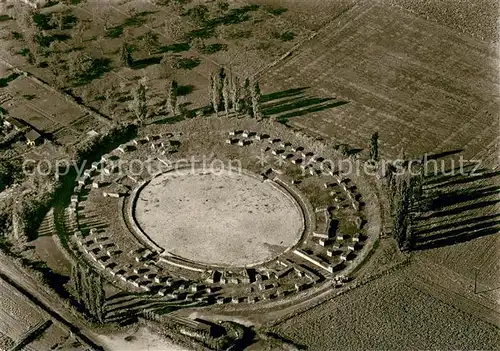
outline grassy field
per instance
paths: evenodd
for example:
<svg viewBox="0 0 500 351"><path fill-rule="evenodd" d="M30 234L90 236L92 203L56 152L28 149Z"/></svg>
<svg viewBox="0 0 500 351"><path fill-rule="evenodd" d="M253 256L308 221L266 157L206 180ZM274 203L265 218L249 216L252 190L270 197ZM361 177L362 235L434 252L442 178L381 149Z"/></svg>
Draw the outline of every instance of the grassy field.
<svg viewBox="0 0 500 351"><path fill-rule="evenodd" d="M409 286L401 276L395 274L385 276L286 321L276 327L273 331L299 345L307 345L309 350L342 349L490 349L495 349L500 341L497 328L470 316L427 295Z"/></svg>

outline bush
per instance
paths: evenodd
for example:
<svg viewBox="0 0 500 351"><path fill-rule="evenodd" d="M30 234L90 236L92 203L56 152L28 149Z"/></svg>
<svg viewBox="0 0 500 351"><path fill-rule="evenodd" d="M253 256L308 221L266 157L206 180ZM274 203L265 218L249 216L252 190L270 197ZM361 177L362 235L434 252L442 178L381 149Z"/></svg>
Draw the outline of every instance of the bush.
<svg viewBox="0 0 500 351"><path fill-rule="evenodd" d="M211 54L215 53L219 51L225 51L227 50L227 46L226 44L216 43L215 44L205 45L200 48L201 53L206 54Z"/></svg>
<svg viewBox="0 0 500 351"><path fill-rule="evenodd" d="M51 15L42 14L37 12L38 13L33 14L33 18L32 16L34 22L40 30L48 30L53 29L57 26L50 24L51 20Z"/></svg>
<svg viewBox="0 0 500 351"><path fill-rule="evenodd" d="M290 41L294 39L296 34L290 31L285 31L287 32L279 33L274 33L274 37L277 39L284 41Z"/></svg>
<svg viewBox="0 0 500 351"><path fill-rule="evenodd" d="M19 161L13 160L0 160L0 192L10 185L20 176L21 172L21 166Z"/></svg>
<svg viewBox="0 0 500 351"><path fill-rule="evenodd" d="M195 57L196 58L180 58L175 64L175 68L181 69L185 69L190 70L196 67L201 63L200 59Z"/></svg>
<svg viewBox="0 0 500 351"><path fill-rule="evenodd" d="M80 165L84 160L91 161L100 157L100 155L104 153L107 148L111 149L120 144L133 138L137 133L137 125L123 123L125 124L119 124L98 135L88 137L77 144L74 148L73 153L75 161Z"/></svg>

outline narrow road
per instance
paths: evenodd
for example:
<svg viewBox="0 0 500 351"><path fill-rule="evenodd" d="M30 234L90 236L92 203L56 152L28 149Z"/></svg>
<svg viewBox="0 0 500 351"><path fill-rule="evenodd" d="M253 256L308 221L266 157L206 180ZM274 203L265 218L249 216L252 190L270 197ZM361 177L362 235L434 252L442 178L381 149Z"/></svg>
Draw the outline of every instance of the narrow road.
<svg viewBox="0 0 500 351"><path fill-rule="evenodd" d="M94 350L105 350L94 341L98 337L91 331L88 328L82 320L65 310L65 306L61 304L57 297L53 296L41 289L36 281L14 265L4 254L0 254L0 278L6 281L46 312L54 319L66 326L75 335Z"/></svg>

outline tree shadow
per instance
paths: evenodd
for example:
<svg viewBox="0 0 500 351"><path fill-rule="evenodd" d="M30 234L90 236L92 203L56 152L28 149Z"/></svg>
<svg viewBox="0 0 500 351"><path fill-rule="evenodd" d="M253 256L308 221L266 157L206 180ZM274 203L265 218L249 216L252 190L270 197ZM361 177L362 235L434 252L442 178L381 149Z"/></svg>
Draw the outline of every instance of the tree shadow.
<svg viewBox="0 0 500 351"><path fill-rule="evenodd" d="M338 101L333 98L325 98L310 96L306 96L307 87L299 87L263 95L261 99L262 107L262 112L265 116L272 117L282 123L286 123L289 118L301 116L311 113L341 106L348 103L347 101Z"/></svg>
<svg viewBox="0 0 500 351"><path fill-rule="evenodd" d="M215 32L218 26L223 25L229 25L238 24L250 20L251 16L250 17L249 12L257 11L259 9L259 5L247 5L245 6L231 9L225 14L221 16L204 21L200 27L187 33L186 37L190 39L197 38L202 38L206 39L211 37L215 35ZM183 14L183 16L189 16L189 11Z"/></svg>
<svg viewBox="0 0 500 351"><path fill-rule="evenodd" d="M453 155L459 153L460 153L464 150L462 149L455 149L457 150L452 150L439 153L431 154L426 155L427 160L437 159L442 158Z"/></svg>
<svg viewBox="0 0 500 351"><path fill-rule="evenodd" d="M262 95L261 99L261 103L265 103L272 100L275 100L287 97L301 95L310 87L301 87L299 88L294 88L276 92L264 95Z"/></svg>
<svg viewBox="0 0 500 351"><path fill-rule="evenodd" d="M193 92L195 87L193 86L195 85L179 85L177 89L177 95L180 96L185 96Z"/></svg>
<svg viewBox="0 0 500 351"><path fill-rule="evenodd" d="M156 51L156 53L160 53L171 52L177 53L185 51L188 51L191 47L189 43L187 42L183 42L185 43L176 43L159 47Z"/></svg>
<svg viewBox="0 0 500 351"><path fill-rule="evenodd" d="M159 64L161 62L162 58L161 56L157 56L153 57L150 57L145 59L135 60L132 63L130 67L131 68L135 70L145 68L151 65Z"/></svg>
<svg viewBox="0 0 500 351"><path fill-rule="evenodd" d="M79 86L88 84L90 82L95 79L100 78L106 73L111 70L111 60L108 58L101 58L99 59L95 59L92 64L92 68L87 72L78 77L76 80L75 86Z"/></svg>
<svg viewBox="0 0 500 351"><path fill-rule="evenodd" d="M472 176L462 175L451 177L447 176L444 181L436 185L436 181L433 177L427 178L424 186L431 182L432 187L424 188L423 193L412 212L414 216L411 239L411 247L415 250L422 250L451 245L472 240L479 237L500 233L500 214L491 214L499 203L500 186L497 186L498 182L495 178L500 172L483 172L480 176ZM460 186L467 183L466 189ZM443 177L435 176L439 179Z"/></svg>

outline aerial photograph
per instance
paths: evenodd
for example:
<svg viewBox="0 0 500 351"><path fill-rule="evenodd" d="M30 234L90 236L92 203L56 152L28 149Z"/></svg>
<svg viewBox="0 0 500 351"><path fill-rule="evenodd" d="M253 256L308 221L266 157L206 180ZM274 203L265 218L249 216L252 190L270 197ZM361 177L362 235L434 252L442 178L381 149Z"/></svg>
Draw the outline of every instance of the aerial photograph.
<svg viewBox="0 0 500 351"><path fill-rule="evenodd" d="M496 0L0 0L0 351L62 351L319 350L500 350L500 2Z"/></svg>

